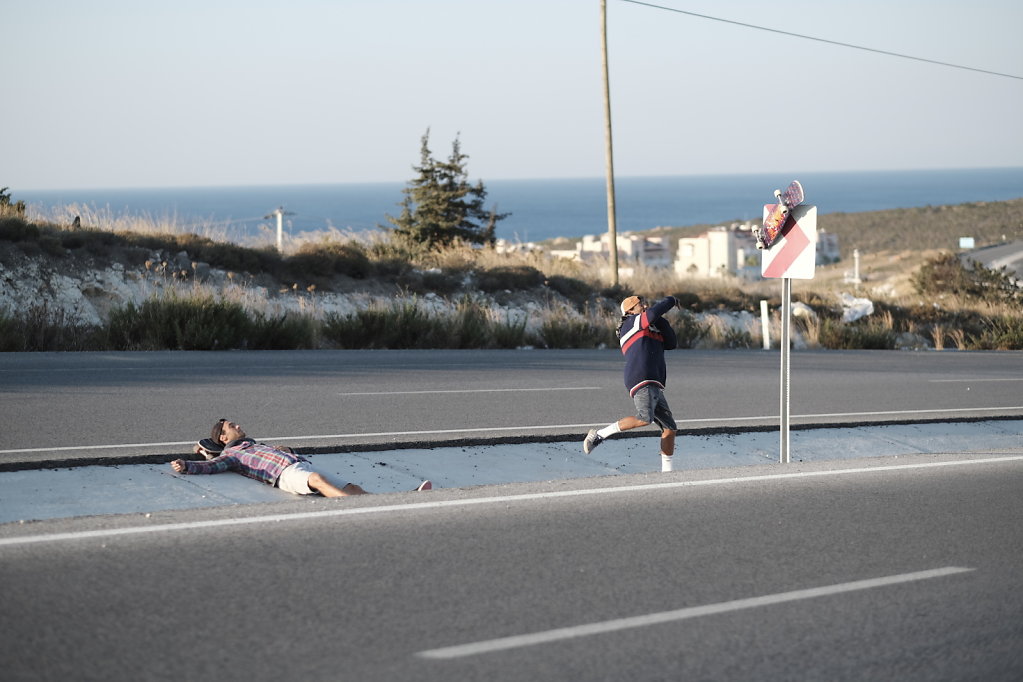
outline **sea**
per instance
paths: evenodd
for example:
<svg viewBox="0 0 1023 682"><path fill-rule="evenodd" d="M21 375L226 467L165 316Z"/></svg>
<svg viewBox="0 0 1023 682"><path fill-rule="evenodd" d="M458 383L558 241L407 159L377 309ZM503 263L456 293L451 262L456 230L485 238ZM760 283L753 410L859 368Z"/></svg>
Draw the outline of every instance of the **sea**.
<svg viewBox="0 0 1023 682"><path fill-rule="evenodd" d="M821 228L826 230L826 214L1009 200L1023 197L1023 167L1010 168L833 172L804 173L794 178L777 174L747 174L692 176L624 177L615 179L616 227L619 233L665 227L726 224L760 220L764 203L773 203L773 190L785 188L793 178L801 181L808 204L817 205ZM277 208L284 208L284 231L291 235L334 229L355 232L375 231L389 225L387 215L399 216L405 182L331 184L22 191L9 189L12 200L23 200L40 216L66 215L60 207L79 206L103 215L171 222L182 230L233 238L254 237L276 228L276 218L270 217ZM482 179L487 192L486 207L509 215L497 224L497 237L514 242L542 241L560 237L574 238L608 231L606 180L601 177L570 179Z"/></svg>

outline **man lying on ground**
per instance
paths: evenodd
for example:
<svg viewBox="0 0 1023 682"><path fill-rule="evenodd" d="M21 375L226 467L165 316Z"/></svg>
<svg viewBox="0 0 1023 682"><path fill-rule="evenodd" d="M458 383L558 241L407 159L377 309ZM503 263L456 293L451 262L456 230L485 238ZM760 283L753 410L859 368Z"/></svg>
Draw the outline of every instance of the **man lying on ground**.
<svg viewBox="0 0 1023 682"><path fill-rule="evenodd" d="M214 426L211 433L212 443L222 445L223 449L218 455L197 444L196 452L209 452L210 459L203 461L174 460L171 465L175 472L185 474L215 474L230 470L294 494L305 495L321 494L326 497L339 497L366 494L365 490L355 483L340 482L336 484L312 469L308 460L290 449L259 443L248 437L238 424L226 419L220 419ZM418 491L432 489L431 481L426 480L418 487Z"/></svg>

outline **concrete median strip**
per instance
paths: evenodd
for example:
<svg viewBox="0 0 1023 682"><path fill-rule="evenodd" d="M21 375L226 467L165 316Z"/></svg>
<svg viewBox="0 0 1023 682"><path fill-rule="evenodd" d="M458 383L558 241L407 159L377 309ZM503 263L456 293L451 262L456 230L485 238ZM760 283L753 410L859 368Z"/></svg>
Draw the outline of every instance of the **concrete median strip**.
<svg viewBox="0 0 1023 682"><path fill-rule="evenodd" d="M1023 462L1023 454L983 458L822 470L668 482L591 488L548 492L479 497L345 508L308 512L286 513L179 523L159 524L74 532L42 534L0 538L0 547L53 542L92 540L166 532L177 532L237 526L350 516L364 516L395 512L405 513L416 511L494 504L504 504L549 499L642 492L648 493L653 490L743 484L754 482L772 482L815 477L839 476L940 468Z"/></svg>
<svg viewBox="0 0 1023 682"><path fill-rule="evenodd" d="M309 455L318 470L332 478L357 483L372 493L391 493L412 490L423 478L432 480L435 488L444 489L654 473L659 467L656 436L609 440L592 455L583 454L581 443L585 430L580 428L578 441L452 446L424 446L396 450ZM162 463L93 465L70 468L32 469L0 472L0 529L6 523L86 516L147 513L287 501L292 495L234 474L207 476L174 474L168 464ZM911 455L970 453L974 456L1023 454L1023 420L997 420L980 422L888 425L884 426L811 429L792 433L793 464ZM778 463L778 433L774 431L679 436L675 472L742 467ZM791 470L782 466L777 472L780 476Z"/></svg>

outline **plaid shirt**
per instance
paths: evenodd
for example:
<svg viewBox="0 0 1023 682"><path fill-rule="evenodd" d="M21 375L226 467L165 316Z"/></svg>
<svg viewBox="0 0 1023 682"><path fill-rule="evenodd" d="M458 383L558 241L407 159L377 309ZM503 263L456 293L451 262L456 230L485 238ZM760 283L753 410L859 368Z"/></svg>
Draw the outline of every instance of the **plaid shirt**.
<svg viewBox="0 0 1023 682"><path fill-rule="evenodd" d="M187 474L215 474L230 470L271 485L275 485L282 471L296 462L308 460L301 456L288 453L272 446L255 442L250 437L231 442L218 457L207 461L185 461Z"/></svg>

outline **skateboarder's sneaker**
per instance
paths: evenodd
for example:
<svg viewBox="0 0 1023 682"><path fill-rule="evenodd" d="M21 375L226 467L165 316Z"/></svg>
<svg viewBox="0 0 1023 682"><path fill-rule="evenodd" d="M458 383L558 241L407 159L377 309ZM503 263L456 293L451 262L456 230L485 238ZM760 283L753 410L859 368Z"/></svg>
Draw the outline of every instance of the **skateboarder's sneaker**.
<svg viewBox="0 0 1023 682"><path fill-rule="evenodd" d="M415 491L419 492L432 490L432 482L429 480L424 480Z"/></svg>
<svg viewBox="0 0 1023 682"><path fill-rule="evenodd" d="M583 445L584 453L588 454L601 443L603 442L604 438L599 435L595 429L591 429L584 440Z"/></svg>

